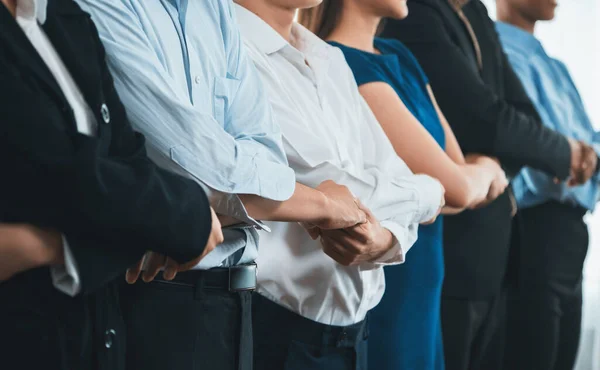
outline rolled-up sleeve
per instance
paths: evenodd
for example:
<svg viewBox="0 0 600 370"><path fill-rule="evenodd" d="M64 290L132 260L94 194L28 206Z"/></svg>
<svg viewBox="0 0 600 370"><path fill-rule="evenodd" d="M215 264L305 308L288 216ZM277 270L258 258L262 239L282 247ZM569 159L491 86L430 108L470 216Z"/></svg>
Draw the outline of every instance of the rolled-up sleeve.
<svg viewBox="0 0 600 370"><path fill-rule="evenodd" d="M235 100L225 114L226 121L232 121L235 125L225 124L227 130L211 115L200 110L192 104L187 94L176 89L175 81L161 63L158 55L153 49L133 8L128 1L100 0L79 0L82 7L91 14L107 52L107 61L115 79L115 84L133 125L147 137L150 154L154 157L160 155L170 161L170 167L178 167L194 179L219 192L239 194L254 194L267 198L280 201L288 199L294 191L295 183L294 172L288 167L280 141L281 136L278 127L273 123L267 101L262 95L262 89L252 67L242 55L236 56L240 66L236 76L231 76L236 86L224 84L223 88L234 87L238 89Z"/></svg>

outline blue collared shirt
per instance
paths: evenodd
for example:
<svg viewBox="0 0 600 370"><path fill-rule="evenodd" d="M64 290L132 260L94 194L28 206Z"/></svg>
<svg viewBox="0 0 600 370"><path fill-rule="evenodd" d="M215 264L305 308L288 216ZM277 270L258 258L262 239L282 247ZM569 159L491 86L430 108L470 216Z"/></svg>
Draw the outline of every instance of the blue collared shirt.
<svg viewBox="0 0 600 370"><path fill-rule="evenodd" d="M236 194L254 194L270 199L282 201L288 199L293 193L295 186L295 173L288 167L279 127L272 121L271 110L260 79L243 46L236 23L231 0L77 0L83 9L90 13L98 29L107 54L107 60L115 81L115 85L134 127L146 136L150 156L160 165L182 175L193 178L209 192L213 206L217 212L236 217L255 227L263 225L249 217ZM256 259L258 235L253 227L226 229L226 242L206 257L198 268L204 268L248 262Z"/></svg>
<svg viewBox="0 0 600 370"><path fill-rule="evenodd" d="M582 100L566 67L563 63L547 55L540 41L531 34L514 26L498 22L496 27L505 51L514 69L541 117L543 124L568 137L583 141L593 146L597 153L600 153L600 132L596 132L585 110ZM512 182L513 189L520 208L531 207L552 200L581 206L592 211L599 197L599 179L597 175L585 184L577 187L569 187L565 184L555 184L550 176L529 168L524 168Z"/></svg>

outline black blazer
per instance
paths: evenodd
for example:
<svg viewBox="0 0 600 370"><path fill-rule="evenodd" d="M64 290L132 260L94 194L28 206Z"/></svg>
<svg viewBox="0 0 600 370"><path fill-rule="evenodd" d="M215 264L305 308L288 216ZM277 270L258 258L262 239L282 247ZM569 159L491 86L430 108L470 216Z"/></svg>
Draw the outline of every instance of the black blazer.
<svg viewBox="0 0 600 370"><path fill-rule="evenodd" d="M509 174L515 174L522 166L529 166L563 179L568 178L570 167L570 146L563 136L543 126L537 113L503 51L493 24L484 5L478 0L472 0L463 9L473 28L481 48L483 68L479 70L472 40L466 28L447 0L412 0L409 5L409 16L403 21L388 20L382 36L395 38L403 42L416 56L429 78L435 95L465 153L480 153L498 157ZM509 250L511 228L510 203L506 193L485 209L465 212L459 215L445 218L444 241L445 245L446 275L444 294L450 296L479 298L492 296L499 290L504 278Z"/></svg>
<svg viewBox="0 0 600 370"><path fill-rule="evenodd" d="M91 18L70 0L50 0L44 30L80 88L98 123L98 137L88 137L78 133L73 113L53 76L5 7L0 4L0 221L29 223L54 228L65 234L81 275L83 293L72 299L53 288L47 267L23 273L0 285L0 362L3 368L86 369L93 368L119 369L124 339L114 282L149 249L171 256L179 262L187 262L202 253L211 230L211 213L206 195L196 183L160 169L146 157L144 137L132 130L104 60L104 51Z"/></svg>

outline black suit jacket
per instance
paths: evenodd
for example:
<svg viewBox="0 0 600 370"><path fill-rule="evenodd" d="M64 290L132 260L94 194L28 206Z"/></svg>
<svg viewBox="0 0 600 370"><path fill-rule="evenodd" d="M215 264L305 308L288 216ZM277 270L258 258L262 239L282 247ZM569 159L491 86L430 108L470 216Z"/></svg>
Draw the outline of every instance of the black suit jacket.
<svg viewBox="0 0 600 370"><path fill-rule="evenodd" d="M78 133L73 113L55 79L18 25L4 6L0 6L0 221L29 223L56 229L64 233L76 260L83 288L82 294L72 299L52 287L48 267L23 273L0 285L0 326L3 331L0 341L0 359L3 368L85 369L96 368L119 369L122 350L122 327L114 281L148 249L171 256L179 262L186 262L202 253L211 230L211 215L207 197L196 183L160 169L146 157L144 137L132 130L104 60L104 51L91 18L70 0L49 0L47 19L43 28L82 92L98 123L98 137L89 137Z"/></svg>
<svg viewBox="0 0 600 370"><path fill-rule="evenodd" d="M403 21L388 20L382 36L395 38L403 42L416 56L429 78L435 95L465 153L481 153L499 158L509 174L514 174L523 166L535 167L563 180L570 174L570 147L564 137L543 126L537 113L503 51L493 24L484 5L478 0L472 0L463 9L473 28L481 48L483 68L479 70L473 42L466 28L447 0L412 0L409 6L409 16ZM444 242L445 246L446 276L444 291L445 296L480 298L493 296L499 289L504 278L509 250L511 229L510 202L506 193L485 209L465 212L460 215L445 218Z"/></svg>

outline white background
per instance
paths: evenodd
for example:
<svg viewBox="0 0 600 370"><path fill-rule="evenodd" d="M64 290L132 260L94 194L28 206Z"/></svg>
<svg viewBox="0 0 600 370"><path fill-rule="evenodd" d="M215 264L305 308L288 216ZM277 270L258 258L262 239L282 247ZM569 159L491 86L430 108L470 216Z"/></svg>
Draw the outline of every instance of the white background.
<svg viewBox="0 0 600 370"><path fill-rule="evenodd" d="M548 53L566 63L585 102L589 113L596 128L600 130L600 3L596 0L559 0L560 5L557 11L557 16L554 21L541 24L536 28L536 35L540 38ZM579 357L576 370L600 370L600 206L596 213L588 217L588 223L591 233L591 241L584 274L584 318L582 338ZM491 15L495 17L495 0L481 0L487 5Z"/></svg>

